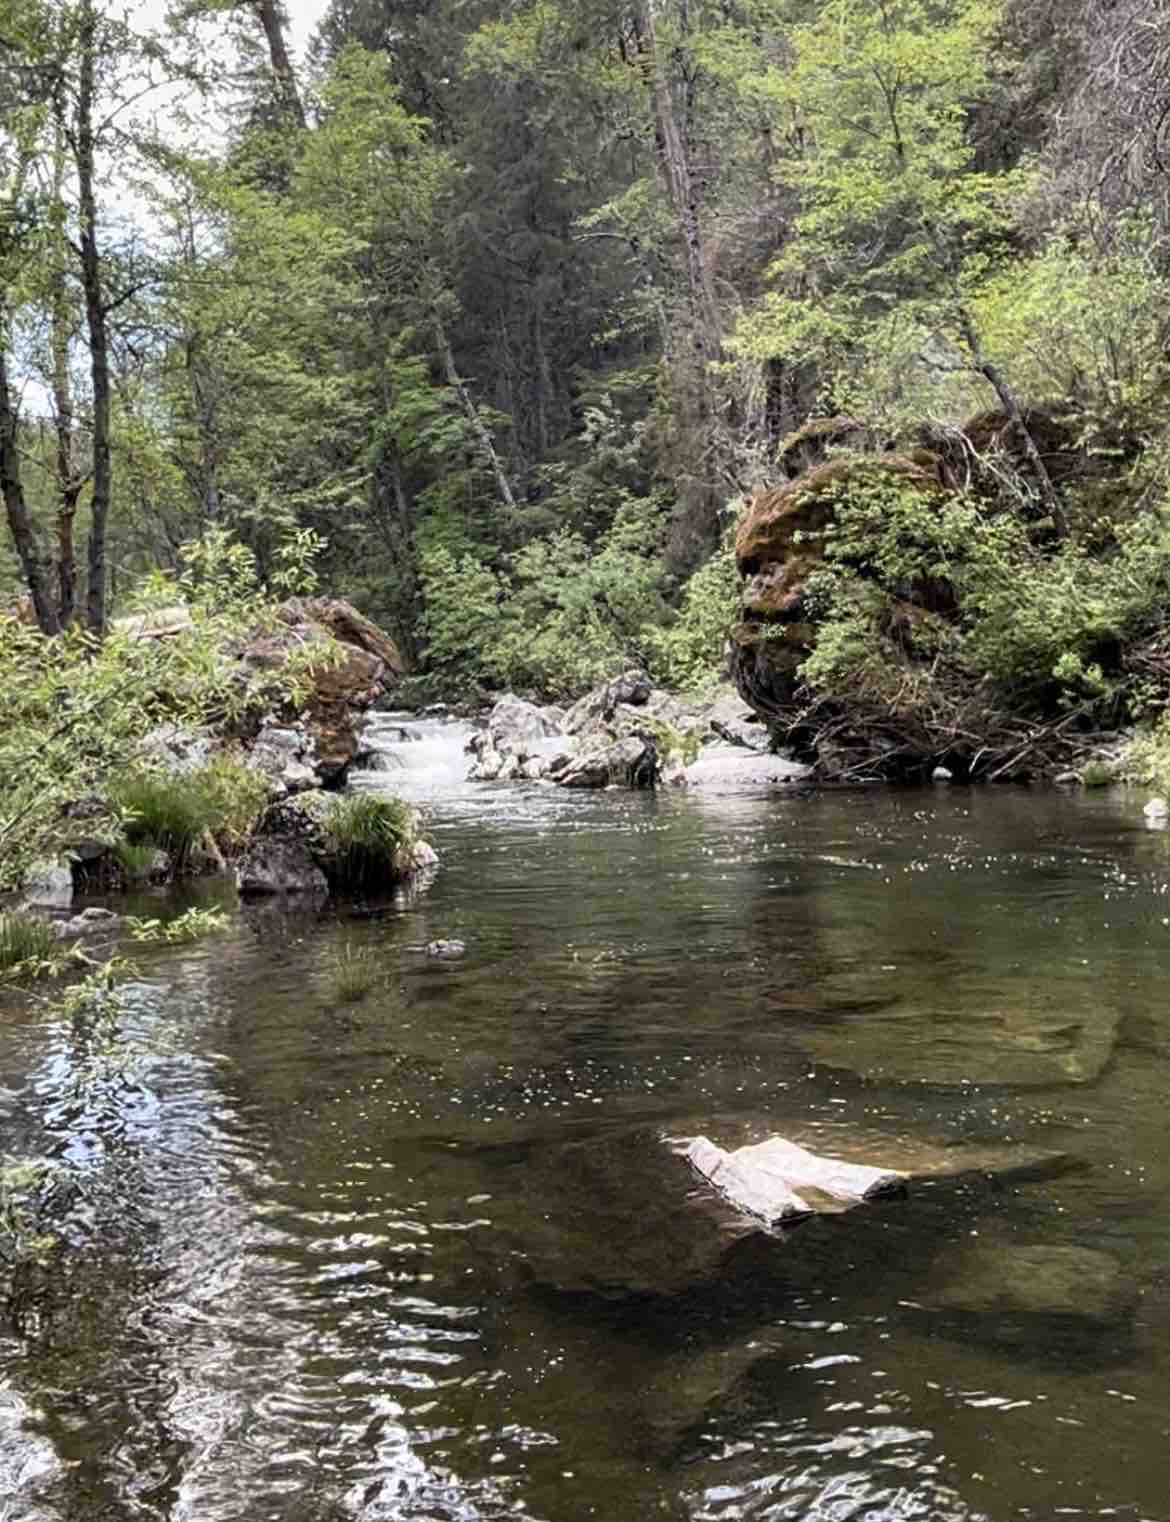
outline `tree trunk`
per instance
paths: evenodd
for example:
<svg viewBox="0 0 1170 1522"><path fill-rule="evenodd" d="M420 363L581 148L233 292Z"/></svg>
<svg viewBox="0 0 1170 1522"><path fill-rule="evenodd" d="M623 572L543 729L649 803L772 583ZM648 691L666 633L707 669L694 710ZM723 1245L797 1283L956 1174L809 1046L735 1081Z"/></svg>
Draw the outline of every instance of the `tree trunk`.
<svg viewBox="0 0 1170 1522"><path fill-rule="evenodd" d="M511 486L505 473L490 432L479 414L474 401L457 371L449 341L441 317L434 313L434 327L445 378L454 391L467 418L477 442L493 473L501 499L512 512L516 511L516 502Z"/></svg>
<svg viewBox="0 0 1170 1522"><path fill-rule="evenodd" d="M674 96L658 46L651 0L639 0L638 18L649 66L654 103L656 147L660 170L671 200L685 254L689 294L698 347L703 361L710 363L722 357L722 329L700 217L701 198L696 187L688 144L676 112Z"/></svg>
<svg viewBox="0 0 1170 1522"><path fill-rule="evenodd" d="M200 363L200 338L198 333L192 333L185 343L186 369L199 440L200 495L204 521L211 524L217 523L221 515L221 502L218 480L218 452L216 434L216 407L215 400Z"/></svg>
<svg viewBox="0 0 1170 1522"><path fill-rule="evenodd" d="M73 141L78 179L80 218L80 254L91 362L93 421L93 482L88 559L87 618L90 629L98 636L104 635L107 617L107 526L111 497L110 401L111 397L108 332L101 260L98 249L95 189L95 142L93 125L98 24L93 0L85 0L79 31L80 58L75 137Z"/></svg>
<svg viewBox="0 0 1170 1522"><path fill-rule="evenodd" d="M72 334L71 308L66 280L65 264L67 249L63 234L57 238L54 253L56 264L52 277L50 312L52 375L52 388L56 445L55 464L58 503L56 516L58 617L61 629L69 627L76 613L76 566L74 527L77 508L84 481L75 456L75 419L69 353ZM53 204L61 205L65 171L64 140L58 123L58 137L54 155Z"/></svg>
<svg viewBox="0 0 1170 1522"><path fill-rule="evenodd" d="M297 127L305 129L306 117L284 35L284 17L278 0L253 0L253 5L264 31L268 47L271 66L277 83L278 92L283 107Z"/></svg>
<svg viewBox="0 0 1170 1522"><path fill-rule="evenodd" d="M36 534L24 496L18 445L18 423L9 388L6 348L0 342L0 493L3 497L7 520L39 626L45 634L56 634L60 628L55 605L50 589L48 567L40 552Z"/></svg>
<svg viewBox="0 0 1170 1522"><path fill-rule="evenodd" d="M75 422L69 360L70 321L64 270L59 270L54 274L51 323L52 369L52 387L56 441L55 462L58 502L56 515L58 607L61 628L66 628L72 623L76 610L76 563L74 539L74 523L84 478L79 472L75 456Z"/></svg>

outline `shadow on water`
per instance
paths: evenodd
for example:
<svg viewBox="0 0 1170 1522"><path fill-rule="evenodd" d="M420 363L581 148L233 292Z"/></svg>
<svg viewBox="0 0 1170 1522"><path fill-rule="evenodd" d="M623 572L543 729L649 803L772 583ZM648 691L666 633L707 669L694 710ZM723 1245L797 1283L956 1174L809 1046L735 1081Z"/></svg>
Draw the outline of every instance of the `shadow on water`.
<svg viewBox="0 0 1170 1522"><path fill-rule="evenodd" d="M1002 1522L1059 1515L1170 1519L1162 1462L1170 1411L1170 1302L1166 1282L1170 1172L1163 1119L1170 1037L1163 990L1170 876L1165 841L1135 828L1136 804L1016 793L846 794L810 799L595 796L461 784L450 735L386 739L406 759L363 779L427 798L444 868L423 893L290 917L267 905L235 917L229 932L189 949L145 948L101 1100L61 1101L86 1060L72 1032L25 1004L0 1019L0 1099L7 1147L68 1159L85 1188L68 1265L37 1286L35 1313L0 1345L0 1517L5 1522L301 1522L496 1519L929 1519ZM1024 1183L935 1186L773 1238L706 1235L659 1138L704 1132L729 1145L772 1129L820 1146L887 1138L1049 1149L1088 1165ZM329 970L345 944L369 950L385 974L365 998L342 1003ZM435 963L420 950L438 936L466 941L466 958Z"/></svg>

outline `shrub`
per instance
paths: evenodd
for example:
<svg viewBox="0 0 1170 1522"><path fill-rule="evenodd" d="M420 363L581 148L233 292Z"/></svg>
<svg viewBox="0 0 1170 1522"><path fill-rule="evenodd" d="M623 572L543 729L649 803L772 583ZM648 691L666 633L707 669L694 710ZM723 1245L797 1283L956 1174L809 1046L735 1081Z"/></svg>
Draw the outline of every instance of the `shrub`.
<svg viewBox="0 0 1170 1522"><path fill-rule="evenodd" d="M227 927L227 916L219 909L191 907L170 921L131 917L126 921L132 939L141 943L163 943L172 945L195 941L207 935L221 931Z"/></svg>
<svg viewBox="0 0 1170 1522"><path fill-rule="evenodd" d="M40 967L51 960L58 951L58 945L52 924L46 920L35 916L9 912L0 913L0 974L16 977L35 974Z"/></svg>
<svg viewBox="0 0 1170 1522"><path fill-rule="evenodd" d="M138 606L186 605L192 626L164 640L139 639L132 623L117 621L100 644L80 628L51 639L9 617L0 617L0 688L5 698L5 723L0 732L0 887L16 887L34 861L59 854L70 805L94 795L108 796L113 782L141 769L142 738L163 721L195 729L209 722L235 723L242 715L278 707L303 689L307 667L321 660L320 648L306 646L278 670L247 669L231 656L248 633L276 617L273 605L261 595L249 555L217 531L185 554L188 570L180 579L155 574ZM299 535L285 559L281 593L297 581L292 562L313 548Z"/></svg>
<svg viewBox="0 0 1170 1522"><path fill-rule="evenodd" d="M163 850L170 856L176 873L189 869L192 856L206 832L211 829L215 818L213 803L199 773L177 776L143 772L125 778L111 789L111 801L123 816L126 839L131 846Z"/></svg>
<svg viewBox="0 0 1170 1522"><path fill-rule="evenodd" d="M190 869L192 856L205 836L211 834L228 852L240 848L250 836L268 798L268 783L262 774L231 754L220 754L200 770L184 775L144 772L130 775L111 790L111 801L123 816L126 840L117 853L130 879L147 876L155 850L163 850L171 857L174 871L180 874Z"/></svg>
<svg viewBox="0 0 1170 1522"><path fill-rule="evenodd" d="M1082 785L1088 789L1097 789L1107 787L1113 784L1117 777L1116 768L1109 763L1101 760L1090 760L1081 767L1080 774Z"/></svg>
<svg viewBox="0 0 1170 1522"><path fill-rule="evenodd" d="M417 817L409 806L398 799L367 793L345 795L335 803L324 821L324 830L331 850L327 870L336 886L355 891L382 887L400 875L403 852L415 842L417 835Z"/></svg>
<svg viewBox="0 0 1170 1522"><path fill-rule="evenodd" d="M210 829L221 846L230 853L242 847L251 836L269 797L269 782L258 769L250 766L239 756L228 752L222 752L214 757L193 779L206 799Z"/></svg>
<svg viewBox="0 0 1170 1522"><path fill-rule="evenodd" d="M725 671L725 646L740 605L741 589L731 538L689 578L684 588L678 617L669 628L652 630L649 641L654 654L653 671L669 685L684 691L693 691Z"/></svg>

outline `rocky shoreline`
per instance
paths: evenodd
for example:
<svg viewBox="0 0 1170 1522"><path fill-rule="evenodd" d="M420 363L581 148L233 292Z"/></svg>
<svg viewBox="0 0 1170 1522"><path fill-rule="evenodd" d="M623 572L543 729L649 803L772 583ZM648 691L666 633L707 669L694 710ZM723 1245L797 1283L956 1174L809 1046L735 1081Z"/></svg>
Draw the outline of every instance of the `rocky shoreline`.
<svg viewBox="0 0 1170 1522"><path fill-rule="evenodd" d="M662 785L716 790L728 786L793 787L809 783L813 770L790 757L771 753L769 732L748 706L729 690L703 706L689 706L672 694L655 688L646 672L632 669L585 695L570 708L542 707L511 694L501 696L468 742L469 780L492 782L542 782L570 789L598 789L613 786L647 789Z"/></svg>

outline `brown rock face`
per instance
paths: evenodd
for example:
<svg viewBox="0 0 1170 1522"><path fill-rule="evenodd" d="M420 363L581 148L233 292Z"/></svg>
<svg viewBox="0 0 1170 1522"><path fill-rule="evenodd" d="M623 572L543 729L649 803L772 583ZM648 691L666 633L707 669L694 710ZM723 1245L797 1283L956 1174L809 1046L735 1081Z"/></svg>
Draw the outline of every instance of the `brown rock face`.
<svg viewBox="0 0 1170 1522"><path fill-rule="evenodd" d="M775 716L792 698L797 684L797 670L811 650L816 635L805 606L805 590L809 575L823 560L826 530L832 523L838 498L851 485L893 479L927 494L943 491L939 458L925 450L914 454L840 459L818 465L791 483L756 494L739 530L735 546L738 568L744 579L742 621L732 634L732 673L742 697L763 717Z"/></svg>
<svg viewBox="0 0 1170 1522"><path fill-rule="evenodd" d="M320 597L308 599L291 599L284 607L290 623L305 622L320 625L342 644L355 647L381 660L388 674L398 677L406 673L405 663L393 640L349 603L341 599Z"/></svg>
<svg viewBox="0 0 1170 1522"><path fill-rule="evenodd" d="M290 599L279 611L280 622L273 628L257 631L241 654L245 664L274 671L287 663L294 653L316 645L322 646L322 661L309 667L308 724L315 742L318 774L326 785L340 785L358 749L358 718L381 694L391 689L406 667L393 641L348 603L338 598ZM327 657L328 638L337 642L340 659Z"/></svg>

